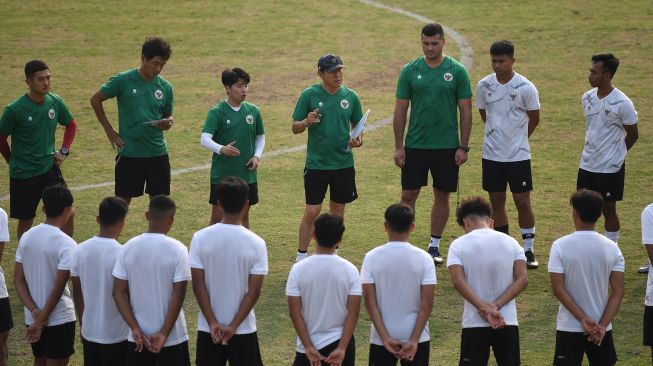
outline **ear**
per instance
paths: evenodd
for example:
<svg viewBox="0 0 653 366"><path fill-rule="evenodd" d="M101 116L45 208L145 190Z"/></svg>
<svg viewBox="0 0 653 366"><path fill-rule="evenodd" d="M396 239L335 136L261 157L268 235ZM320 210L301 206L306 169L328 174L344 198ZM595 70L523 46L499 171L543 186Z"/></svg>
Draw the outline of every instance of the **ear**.
<svg viewBox="0 0 653 366"><path fill-rule="evenodd" d="M229 94L231 87L226 85L224 85L224 87L226 94Z"/></svg>
<svg viewBox="0 0 653 366"><path fill-rule="evenodd" d="M415 228L415 223L413 222L410 224L409 233L413 231Z"/></svg>
<svg viewBox="0 0 653 366"><path fill-rule="evenodd" d="M96 217L96 223L100 224L100 217L98 214Z"/></svg>
<svg viewBox="0 0 653 366"><path fill-rule="evenodd" d="M146 211L145 213L145 217L147 221L150 221L150 215L149 211Z"/></svg>

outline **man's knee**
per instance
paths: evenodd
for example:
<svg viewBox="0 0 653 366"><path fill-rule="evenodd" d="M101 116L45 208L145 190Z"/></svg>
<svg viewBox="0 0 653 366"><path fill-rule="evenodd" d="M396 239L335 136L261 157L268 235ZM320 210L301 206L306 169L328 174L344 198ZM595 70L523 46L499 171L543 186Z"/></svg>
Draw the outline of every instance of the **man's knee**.
<svg viewBox="0 0 653 366"><path fill-rule="evenodd" d="M401 198L401 202L405 204L407 204L413 206L419 196L420 190L402 190Z"/></svg>

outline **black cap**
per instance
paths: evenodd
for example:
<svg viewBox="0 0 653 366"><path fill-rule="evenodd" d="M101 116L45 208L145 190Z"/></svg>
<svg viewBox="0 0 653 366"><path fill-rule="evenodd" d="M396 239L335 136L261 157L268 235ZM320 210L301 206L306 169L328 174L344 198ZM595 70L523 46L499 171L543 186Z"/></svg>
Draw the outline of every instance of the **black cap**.
<svg viewBox="0 0 653 366"><path fill-rule="evenodd" d="M336 55L332 54L324 54L318 61L318 70L325 72L333 72L341 68L345 68L340 57Z"/></svg>

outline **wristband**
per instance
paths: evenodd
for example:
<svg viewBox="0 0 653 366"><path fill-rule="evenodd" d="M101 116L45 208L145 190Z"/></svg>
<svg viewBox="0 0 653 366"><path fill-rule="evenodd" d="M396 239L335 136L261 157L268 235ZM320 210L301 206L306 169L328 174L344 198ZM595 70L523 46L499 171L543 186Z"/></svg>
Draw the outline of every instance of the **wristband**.
<svg viewBox="0 0 653 366"><path fill-rule="evenodd" d="M471 149L467 146L460 145L456 148L459 149L460 149L466 152L467 154L470 150Z"/></svg>
<svg viewBox="0 0 653 366"><path fill-rule="evenodd" d="M67 147L63 147L58 151L62 154L67 157L68 157L70 152L68 148Z"/></svg>

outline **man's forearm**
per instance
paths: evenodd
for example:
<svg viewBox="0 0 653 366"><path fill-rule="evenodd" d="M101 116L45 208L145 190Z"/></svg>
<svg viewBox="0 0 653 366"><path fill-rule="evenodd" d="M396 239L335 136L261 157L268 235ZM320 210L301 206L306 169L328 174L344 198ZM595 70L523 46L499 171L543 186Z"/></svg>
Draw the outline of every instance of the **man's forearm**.
<svg viewBox="0 0 653 366"><path fill-rule="evenodd" d="M62 270L58 270L55 278L55 282L53 287L46 301L38 318L33 321L42 323L46 322L49 316L54 309L61 298L69 277L69 271Z"/></svg>
<svg viewBox="0 0 653 366"><path fill-rule="evenodd" d="M459 101L460 121L460 144L464 146L469 146L469 141L471 133L472 123L472 115L471 100L469 99Z"/></svg>
<svg viewBox="0 0 653 366"><path fill-rule="evenodd" d="M393 129L395 145L395 148L402 148L404 145L404 137L405 129L407 121L407 110L397 106L395 109L393 120Z"/></svg>
<svg viewBox="0 0 653 366"><path fill-rule="evenodd" d="M167 312L164 321L164 323L160 331L167 336L171 331L173 326L178 318L182 308L185 297L187 286L187 281L182 281L173 283L173 289L171 298L169 303Z"/></svg>
<svg viewBox="0 0 653 366"><path fill-rule="evenodd" d="M354 331L359 317L361 296L357 295L351 295L348 297L347 308L348 312L344 323L343 332L338 346L345 350L353 336Z"/></svg>
<svg viewBox="0 0 653 366"><path fill-rule="evenodd" d="M304 320L301 311L301 297L297 296L288 296L288 300L289 312L290 317L296 332L302 343L306 349L314 347L311 340Z"/></svg>
<svg viewBox="0 0 653 366"><path fill-rule="evenodd" d="M420 336L425 328L432 310L434 298L435 285L421 285L421 297L420 308L416 320L415 325L411 334L411 340L418 342Z"/></svg>
<svg viewBox="0 0 653 366"><path fill-rule="evenodd" d="M209 324L217 323L217 320L211 306L207 288L204 281L204 270L192 268L191 270L193 279L192 281L193 291L201 311L205 318ZM201 270L201 276L199 273Z"/></svg>

